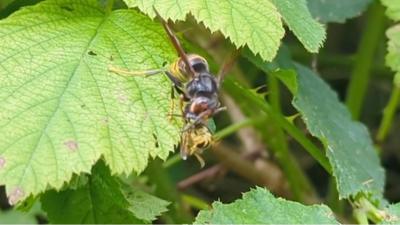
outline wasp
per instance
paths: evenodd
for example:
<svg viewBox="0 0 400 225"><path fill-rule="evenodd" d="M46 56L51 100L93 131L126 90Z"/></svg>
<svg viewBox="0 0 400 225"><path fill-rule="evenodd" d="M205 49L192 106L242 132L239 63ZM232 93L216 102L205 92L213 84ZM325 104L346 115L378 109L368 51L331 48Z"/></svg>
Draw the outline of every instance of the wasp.
<svg viewBox="0 0 400 225"><path fill-rule="evenodd" d="M186 54L177 38L167 23L158 13L155 9L154 9L175 49L179 56L173 63L166 67L158 69L143 71L130 71L109 66L109 71L120 74L133 76L140 75L150 76L164 73L171 81L172 85L172 99L175 91L180 94L180 108L184 122L184 126L182 130L180 152L183 159L186 159L188 155L195 155L203 166L205 161L200 157L199 153L210 146L212 142L212 134L207 125L207 121L217 113L227 108L221 106L218 96L220 85L223 75L223 70L216 76L211 74L207 60L201 56L196 54ZM174 100L171 101L170 111L174 111Z"/></svg>

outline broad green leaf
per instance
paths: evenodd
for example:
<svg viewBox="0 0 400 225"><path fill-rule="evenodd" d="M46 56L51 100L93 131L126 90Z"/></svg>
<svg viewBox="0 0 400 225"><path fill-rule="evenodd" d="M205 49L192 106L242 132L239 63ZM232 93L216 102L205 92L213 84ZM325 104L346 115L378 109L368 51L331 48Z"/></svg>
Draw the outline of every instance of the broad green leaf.
<svg viewBox="0 0 400 225"><path fill-rule="evenodd" d="M47 191L41 198L43 208L46 212L51 223L62 223L66 224L81 223L104 223L102 224L111 223L117 224L120 223L141 223L129 209L130 205L123 192L117 179L111 176L110 171L101 160L93 168L87 184L74 190L70 189L58 192L56 191Z"/></svg>
<svg viewBox="0 0 400 225"><path fill-rule="evenodd" d="M319 48L323 45L326 35L325 29L322 24L313 19L308 9L306 4L306 0L271 0L275 5L285 21L289 27L309 52L318 52Z"/></svg>
<svg viewBox="0 0 400 225"><path fill-rule="evenodd" d="M389 205L389 206L386 211L387 213L387 215L385 219L379 224L399 224L400 222L400 203L396 203L398 204Z"/></svg>
<svg viewBox="0 0 400 225"><path fill-rule="evenodd" d="M400 19L400 2L395 0L381 0L382 4L386 6L387 7L386 14L387 16L396 21L399 21Z"/></svg>
<svg viewBox="0 0 400 225"><path fill-rule="evenodd" d="M170 99L170 82L165 76L141 77L124 77L108 72L109 65L137 70L159 68L166 61L172 61L176 56L161 26L134 10L120 10L109 13L105 13L95 0L48 0L34 6L25 8L0 22L0 43L8 43L1 48L0 63L0 184L5 184L10 203L15 203L33 194L40 193L48 187L60 188L74 173L89 172L92 166L102 155L113 173L126 173L143 171L150 156L166 158L179 139L178 118L168 122L167 115L169 111Z"/></svg>
<svg viewBox="0 0 400 225"><path fill-rule="evenodd" d="M352 120L348 110L338 99L336 93L332 91L328 85L310 70L301 65L297 65L298 78L297 76L298 91L293 100L293 104L300 113L311 134L319 138L326 148L326 152L333 170L333 174L336 179L340 198L347 198L362 192L375 194L375 197L379 199L383 193L385 175L368 131L365 126L358 122Z"/></svg>
<svg viewBox="0 0 400 225"><path fill-rule="evenodd" d="M375 199L380 199L383 193L384 181L384 171L380 164L379 159L375 150L370 136L365 126L358 122L352 121L349 112L345 106L338 100L337 96L326 83L310 70L300 65L296 65L288 63L284 59L279 59L286 64L281 64L283 71L292 69L297 72L297 77L287 73L288 77L283 77L284 73L277 77L291 90L294 96L293 104L300 113L310 133L320 139L326 149L326 153L332 167L332 172L336 179L340 198L347 198L351 196L355 196L360 193L372 193ZM253 55L246 55L249 60L253 62L257 66L262 65L262 59ZM261 66L260 69L272 74L268 66ZM277 59L285 56L278 56Z"/></svg>
<svg viewBox="0 0 400 225"><path fill-rule="evenodd" d="M324 23L333 22L342 23L346 20L360 15L367 7L373 0L307 0L309 9L314 18ZM387 1L393 1L389 0Z"/></svg>
<svg viewBox="0 0 400 225"><path fill-rule="evenodd" d="M220 202L213 202L211 210L202 210L197 217L195 223L220 224L338 224L333 215L332 211L326 205L318 205L306 206L299 203L285 200L281 198L275 198L270 192L263 188L258 187L249 192L245 193L241 199L229 204L223 204Z"/></svg>
<svg viewBox="0 0 400 225"><path fill-rule="evenodd" d="M260 54L265 60L270 61L273 59L280 45L280 41L284 34L280 15L274 5L269 0L239 0L221 1L205 0L201 1L193 0L182 1L168 0L157 0L153 1L139 0L124 0L129 7L139 7L139 9L152 17L156 16L153 10L153 5L164 19L183 20L189 12L195 17L197 21L201 22L213 32L217 31L221 31L223 35L229 38L238 47L246 45L256 54Z"/></svg>

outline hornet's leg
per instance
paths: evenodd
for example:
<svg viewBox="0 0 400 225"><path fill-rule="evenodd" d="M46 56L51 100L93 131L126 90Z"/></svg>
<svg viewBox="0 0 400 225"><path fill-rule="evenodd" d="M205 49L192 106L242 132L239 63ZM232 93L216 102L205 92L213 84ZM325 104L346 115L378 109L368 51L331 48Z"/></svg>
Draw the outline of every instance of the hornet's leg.
<svg viewBox="0 0 400 225"><path fill-rule="evenodd" d="M174 94L175 90L174 85L171 85L171 94L170 103L169 112L168 116L169 115L168 119L170 120L168 121L172 121L175 110L175 96Z"/></svg>
<svg viewBox="0 0 400 225"><path fill-rule="evenodd" d="M115 66L110 65L108 68L109 71L120 75L129 76L150 76L158 74L162 74L161 73L166 71L166 69L164 68L156 69L141 71L131 71L126 69L114 67Z"/></svg>
<svg viewBox="0 0 400 225"><path fill-rule="evenodd" d="M211 117L222 111L224 111L228 108L224 107L221 107L214 110L209 109L204 111L198 115L189 123L187 123L183 129L183 132L187 130L192 128L197 125L200 124L207 126L207 122L206 120Z"/></svg>

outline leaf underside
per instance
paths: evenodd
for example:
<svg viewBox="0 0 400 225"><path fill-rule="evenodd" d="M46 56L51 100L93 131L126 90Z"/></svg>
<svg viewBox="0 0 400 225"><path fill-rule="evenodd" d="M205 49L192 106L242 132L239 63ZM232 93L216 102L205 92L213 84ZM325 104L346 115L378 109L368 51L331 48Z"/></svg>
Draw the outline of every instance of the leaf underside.
<svg viewBox="0 0 400 225"><path fill-rule="evenodd" d="M306 4L306 0L298 0L294 1L290 0L271 0L275 5L285 21L289 27L309 52L318 52L319 48L322 47L324 41L326 37L325 29L322 24L313 19L308 9Z"/></svg>
<svg viewBox="0 0 400 225"><path fill-rule="evenodd" d="M265 60L270 61L274 58L279 47L280 41L284 34L280 15L275 7L270 1L262 0L239 0L221 1L205 0L201 1L193 0L182 1L168 0L144 1L146 0L124 0L129 7L137 7L151 17L155 16L153 5L164 19L180 20L184 20L187 14L191 13L197 21L203 22L205 26L211 30L211 32L220 31L226 37L227 37L238 47L246 45L256 54L260 54Z"/></svg>
<svg viewBox="0 0 400 225"><path fill-rule="evenodd" d="M343 23L348 19L358 16L362 13L373 0L307 0L308 6L309 9L314 18L324 23L332 22ZM393 1L389 0L387 1Z"/></svg>
<svg viewBox="0 0 400 225"><path fill-rule="evenodd" d="M0 42L8 44L2 46L0 60L0 184L5 184L10 203L15 203L32 194L36 194L46 190L47 186L59 188L70 179L73 173L89 172L92 166L102 154L112 173L129 173L133 171L140 172L146 167L149 156L166 158L179 139L178 118L170 122L167 118L170 102L170 82L165 76L139 77L124 77L108 72L109 65L136 70L160 68L165 61L172 61L176 55L161 26L143 15L132 10L117 10L107 15L95 0L49 0L32 7L28 7L21 10L0 22Z"/></svg>
<svg viewBox="0 0 400 225"><path fill-rule="evenodd" d="M266 189L257 187L249 192L245 193L241 199L229 204L223 204L220 202L214 202L211 210L201 210L194 223L205 224L273 224L338 224L333 215L332 211L326 205L318 205L306 206L299 203L285 200L281 198L276 198L269 192Z"/></svg>

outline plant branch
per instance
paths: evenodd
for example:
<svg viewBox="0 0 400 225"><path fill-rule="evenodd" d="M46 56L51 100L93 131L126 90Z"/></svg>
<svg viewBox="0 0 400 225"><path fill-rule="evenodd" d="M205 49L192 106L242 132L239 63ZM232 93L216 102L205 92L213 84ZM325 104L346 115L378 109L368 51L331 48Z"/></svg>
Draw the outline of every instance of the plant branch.
<svg viewBox="0 0 400 225"><path fill-rule="evenodd" d="M267 164L268 168L259 169L255 167L253 163L247 160L243 160L243 157L229 146L224 144L219 144L213 148L212 152L221 162L225 167L233 171L244 178L258 185L264 186L269 188L273 192L278 194L278 195L287 197L289 196L285 180L282 173L280 169L274 165L269 163Z"/></svg>
<svg viewBox="0 0 400 225"><path fill-rule="evenodd" d="M381 41L384 34L384 27L385 23L384 8L379 2L380 1L375 1L372 5L368 13L368 17L366 26L362 36L361 42L359 46L353 71L351 77L349 86L347 92L346 100L346 104L351 112L353 119L358 119L360 115L361 110L368 84L370 76L371 65L372 65L375 57L375 53L378 46Z"/></svg>
<svg viewBox="0 0 400 225"><path fill-rule="evenodd" d="M377 141L382 143L385 139L390 129L393 122L394 115L400 101L400 85L395 84L393 87L392 91L391 96L388 103L383 112L383 117L381 121L377 135Z"/></svg>

